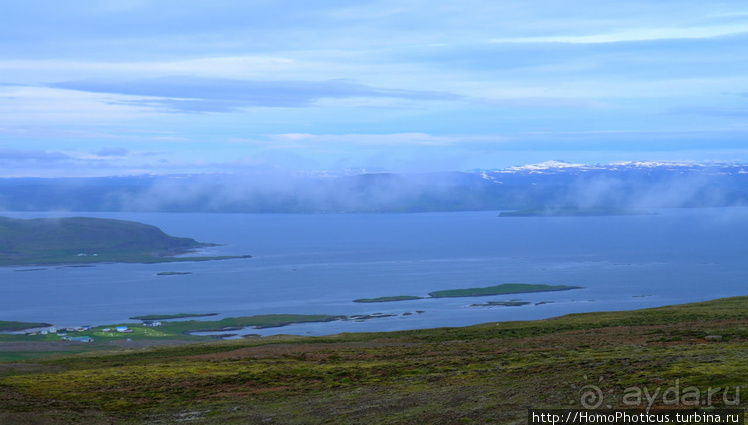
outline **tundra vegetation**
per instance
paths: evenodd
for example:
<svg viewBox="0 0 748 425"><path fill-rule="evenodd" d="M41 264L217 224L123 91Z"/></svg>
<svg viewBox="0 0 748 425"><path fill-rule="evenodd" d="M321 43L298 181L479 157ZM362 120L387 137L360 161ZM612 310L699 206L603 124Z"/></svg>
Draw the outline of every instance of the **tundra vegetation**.
<svg viewBox="0 0 748 425"><path fill-rule="evenodd" d="M573 314L547 320L492 323L466 327L371 333L343 334L319 337L279 336L138 349L119 348L102 351L0 363L0 423L99 424L173 423L189 420L206 424L259 423L307 424L313 423L422 424L486 423L526 424L527 408L581 408L584 386L597 385L604 397L603 406L616 408L649 407L643 396L636 407L634 393L658 394L652 401L652 407L704 408L747 407L734 390L748 381L748 296L713 301L632 311Z"/></svg>

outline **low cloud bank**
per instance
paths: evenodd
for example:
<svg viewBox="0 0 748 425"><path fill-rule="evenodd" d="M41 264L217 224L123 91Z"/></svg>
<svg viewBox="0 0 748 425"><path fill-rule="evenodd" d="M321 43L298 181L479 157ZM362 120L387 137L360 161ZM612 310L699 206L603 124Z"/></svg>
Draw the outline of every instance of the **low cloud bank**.
<svg viewBox="0 0 748 425"><path fill-rule="evenodd" d="M639 210L679 207L710 207L748 205L748 174L739 169L690 172L667 170L599 170L595 172L522 173L490 172L456 172L412 174L375 173L337 176L303 175L268 172L240 175L188 175L61 179L6 179L0 183L0 208L9 211L46 211L55 210L78 211L308 213L405 212L488 210L517 210L537 208L609 208Z"/></svg>

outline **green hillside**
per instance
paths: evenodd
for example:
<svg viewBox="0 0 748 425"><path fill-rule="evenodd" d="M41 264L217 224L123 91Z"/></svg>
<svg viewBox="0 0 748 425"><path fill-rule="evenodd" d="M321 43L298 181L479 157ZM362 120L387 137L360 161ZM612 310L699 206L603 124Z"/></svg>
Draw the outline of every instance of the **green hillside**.
<svg viewBox="0 0 748 425"><path fill-rule="evenodd" d="M21 219L0 217L0 265L47 264L109 262L140 262L183 261L188 259L181 258L177 259L173 255L186 253L202 247L215 245L198 242L190 238L174 237L166 234L157 227L136 222L110 219L80 217ZM217 259L201 257L188 260L203 259Z"/></svg>
<svg viewBox="0 0 748 425"><path fill-rule="evenodd" d="M308 337L281 336L144 349L102 343L102 351L0 364L0 423L87 424L145 424L168 423L234 424L276 423L281 424L527 424L527 408L580 408L599 401L599 407L703 409L746 408L748 401L742 400L737 387L745 385L748 377L748 296L629 312L573 314L547 320L492 323L466 327ZM10 343L23 359L25 345ZM97 343L65 345L87 350Z"/></svg>

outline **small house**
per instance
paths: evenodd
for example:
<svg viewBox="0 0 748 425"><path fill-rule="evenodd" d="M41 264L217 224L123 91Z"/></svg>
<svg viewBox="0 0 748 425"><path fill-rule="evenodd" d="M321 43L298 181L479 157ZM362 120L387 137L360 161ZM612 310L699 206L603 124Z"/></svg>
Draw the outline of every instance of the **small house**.
<svg viewBox="0 0 748 425"><path fill-rule="evenodd" d="M143 326L154 327L160 326L163 324L159 321L149 320L147 320L143 322Z"/></svg>
<svg viewBox="0 0 748 425"><path fill-rule="evenodd" d="M115 331L120 333L124 333L128 331L129 330L127 326L119 326L115 328Z"/></svg>

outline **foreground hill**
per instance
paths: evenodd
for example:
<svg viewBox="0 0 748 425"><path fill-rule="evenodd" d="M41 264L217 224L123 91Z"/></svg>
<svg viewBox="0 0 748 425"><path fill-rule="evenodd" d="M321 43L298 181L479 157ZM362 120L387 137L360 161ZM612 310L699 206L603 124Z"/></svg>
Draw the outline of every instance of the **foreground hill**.
<svg viewBox="0 0 748 425"><path fill-rule="evenodd" d="M744 408L748 403L740 398L739 388L748 380L748 296L699 303L626 312L575 314L541 321L492 323L468 327L311 337L281 336L147 349L114 351L15 363L0 364L0 423L87 424L121 423L294 424L439 424L476 423L527 424L527 408L578 408L588 406L623 408Z"/></svg>
<svg viewBox="0 0 748 425"><path fill-rule="evenodd" d="M155 226L129 221L81 217L20 219L0 217L0 265L41 264L86 263L110 261L125 262L156 262L186 260L182 258L173 258L174 255L189 252L198 248L215 245L197 242L193 239L169 236Z"/></svg>

